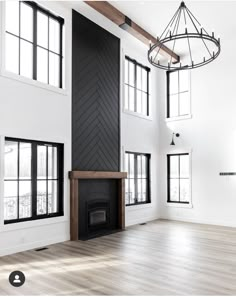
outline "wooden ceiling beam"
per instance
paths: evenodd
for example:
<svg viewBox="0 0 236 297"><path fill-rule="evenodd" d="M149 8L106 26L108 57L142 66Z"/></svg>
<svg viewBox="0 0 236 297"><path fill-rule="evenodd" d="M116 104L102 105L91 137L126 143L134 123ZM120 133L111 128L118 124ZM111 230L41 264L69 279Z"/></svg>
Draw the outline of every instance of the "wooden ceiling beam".
<svg viewBox="0 0 236 297"><path fill-rule="evenodd" d="M148 46L149 46L149 42L155 43L159 40L153 36L141 27L126 16L120 11L110 4L109 2L105 1L83 1L87 4L116 24L128 32L135 37ZM163 44L160 50L160 54L166 58L169 59L172 57L173 62L178 62L180 58L177 54L164 45ZM158 47L157 50L159 49Z"/></svg>

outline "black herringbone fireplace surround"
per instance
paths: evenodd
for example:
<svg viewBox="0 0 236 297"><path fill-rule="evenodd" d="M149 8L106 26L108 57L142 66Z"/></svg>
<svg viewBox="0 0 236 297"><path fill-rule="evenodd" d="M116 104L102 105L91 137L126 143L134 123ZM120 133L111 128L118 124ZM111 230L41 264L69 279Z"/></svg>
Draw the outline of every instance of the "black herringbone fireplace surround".
<svg viewBox="0 0 236 297"><path fill-rule="evenodd" d="M120 57L120 40L110 33L78 13L73 10L72 23L72 63L73 67L72 74L72 170L89 171L96 171L119 172L120 168L120 121L119 108L120 104L119 95ZM118 228L118 188L116 180L108 179L104 180L84 180L80 181L79 192L79 239L85 239L111 232Z"/></svg>

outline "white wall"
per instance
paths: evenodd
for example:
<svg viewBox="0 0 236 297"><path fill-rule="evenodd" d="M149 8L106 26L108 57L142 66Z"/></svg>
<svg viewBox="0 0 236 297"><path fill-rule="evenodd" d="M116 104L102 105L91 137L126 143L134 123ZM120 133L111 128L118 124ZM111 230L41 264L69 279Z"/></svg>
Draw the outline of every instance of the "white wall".
<svg viewBox="0 0 236 297"><path fill-rule="evenodd" d="M1 150L0 155L3 156L3 136L7 136L48 141L63 142L65 146L65 170L64 174L65 182L65 217L13 224L4 226L3 219L3 168L1 171L0 198L0 255L8 254L54 243L69 240L69 193L68 172L71 168L71 16L70 3L65 2L41 1L43 5L65 18L66 40L65 52L66 64L66 92L57 92L48 87L44 88L42 84L22 79L17 80L6 74L1 66L0 85L0 120ZM157 181L158 177L158 140L159 136L158 123L158 104L159 72L155 69L151 69L151 102L152 120L143 119L122 112L123 92L123 84L121 84L121 142L122 150L121 157L123 165L124 151L128 150L146 153L151 153L152 203L147 205L129 206L126 210L126 226L159 218L158 193ZM73 4L79 12L121 39L121 82L123 78L124 55L126 54L149 67L146 55L147 55L147 47L140 42L84 3L78 2ZM1 169L3 160L1 159Z"/></svg>
<svg viewBox="0 0 236 297"><path fill-rule="evenodd" d="M127 44L123 41L122 48L122 66L124 66L124 57L126 55L151 68L150 77L150 118L143 117L124 111L124 89L122 88L122 104L121 108L122 112L121 117L121 129L122 163L123 169L125 172L124 163L124 157L125 151L138 152L151 154L151 203L146 205L128 206L126 208L126 225L132 225L156 219L159 217L158 192L157 182L158 180L158 155L159 131L158 127L159 119L158 107L159 93L158 91L159 87L158 83L159 81L159 71L152 67L147 60L147 48L145 47L140 50L136 47L131 47L131 43ZM122 69L122 75L124 78L124 67Z"/></svg>
<svg viewBox="0 0 236 297"><path fill-rule="evenodd" d="M236 62L234 58L234 54L236 47L236 40L225 39L223 34L221 37L222 47L222 52L218 58L212 63L202 68L191 70L191 86L192 112L193 116L192 119L167 123L165 120L165 104L166 98L165 89L162 90L160 124L161 135L160 146L160 183L161 205L161 217L171 219L195 222L215 224L231 226L236 226L236 177L225 177L219 176L219 172L226 171L231 171L236 172L236 118L235 113L236 109L235 76L235 70ZM172 131L180 133L180 139L176 139L176 145L174 149L185 151L186 150L192 149L192 198L193 208L187 208L168 206L166 202L167 197L166 190L167 186L166 167L166 153L173 149L170 145ZM162 80L158 83L165 84L165 74L163 73ZM222 11L230 10L230 5Z"/></svg>
<svg viewBox="0 0 236 297"><path fill-rule="evenodd" d="M0 211L0 255L7 254L52 243L64 241L69 239L69 193L68 172L71 168L71 74L71 11L62 7L59 3L51 2L41 4L44 5L56 13L64 17L66 30L65 34L66 50L65 54L66 64L66 88L65 92L57 92L55 89L47 87L43 88L41 83L21 79L19 80L5 76L7 75L1 66L0 85L0 124L1 146L1 156L3 156L3 148L4 136L23 138L29 139L64 143L65 155L64 165L65 169L64 175L65 183L64 197L65 201L65 216L56 218L47 219L31 222L24 222L16 224L4 225L3 220L3 161L1 158ZM4 3L0 1L0 9L4 9ZM2 34L4 29L4 20L1 24ZM1 49L1 57L4 55ZM1 38L2 43L5 40ZM1 34L2 38L5 35Z"/></svg>

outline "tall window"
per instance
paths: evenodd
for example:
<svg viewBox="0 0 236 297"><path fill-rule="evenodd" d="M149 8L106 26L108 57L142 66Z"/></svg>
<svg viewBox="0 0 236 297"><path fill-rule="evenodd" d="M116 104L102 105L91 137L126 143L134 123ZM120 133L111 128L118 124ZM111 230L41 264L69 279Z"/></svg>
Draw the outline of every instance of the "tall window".
<svg viewBox="0 0 236 297"><path fill-rule="evenodd" d="M167 201L171 203L189 203L190 201L190 161L189 154L187 153L183 153L185 154L173 154L167 155L168 180L168 197Z"/></svg>
<svg viewBox="0 0 236 297"><path fill-rule="evenodd" d="M34 141L22 140L11 138L5 138L5 159L4 164L5 168L4 181L4 217L5 223L12 223L21 221L37 219L63 215L63 144L46 143Z"/></svg>
<svg viewBox="0 0 236 297"><path fill-rule="evenodd" d="M34 2L30 1L6 1L6 47L5 64L6 70L53 86L62 88L62 65L63 61L62 50L62 33L64 20L60 17L56 16L47 10L44 9Z"/></svg>
<svg viewBox="0 0 236 297"><path fill-rule="evenodd" d="M149 77L150 69L140 64L134 60L126 56L125 59L125 109L142 115L149 116Z"/></svg>
<svg viewBox="0 0 236 297"><path fill-rule="evenodd" d="M171 118L176 117L185 116L190 114L190 78L189 76L190 74L188 70L183 70L181 71L177 71L167 72L167 118Z"/></svg>
<svg viewBox="0 0 236 297"><path fill-rule="evenodd" d="M126 152L125 156L125 160L126 170L128 173L128 177L126 180L126 205L130 205L141 204L150 202L150 155L138 153Z"/></svg>

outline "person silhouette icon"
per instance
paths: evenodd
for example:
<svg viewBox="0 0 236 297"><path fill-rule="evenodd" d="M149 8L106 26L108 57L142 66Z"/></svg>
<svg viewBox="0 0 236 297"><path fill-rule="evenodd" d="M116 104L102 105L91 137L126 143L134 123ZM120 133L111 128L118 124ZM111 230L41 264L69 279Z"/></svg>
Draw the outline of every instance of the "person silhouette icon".
<svg viewBox="0 0 236 297"><path fill-rule="evenodd" d="M19 275L15 275L15 279L14 279L13 283L21 283L20 276Z"/></svg>
<svg viewBox="0 0 236 297"><path fill-rule="evenodd" d="M14 272L10 273L9 277L9 281L12 286L17 287L21 287L25 282L25 276L23 272L19 271L12 271Z"/></svg>

